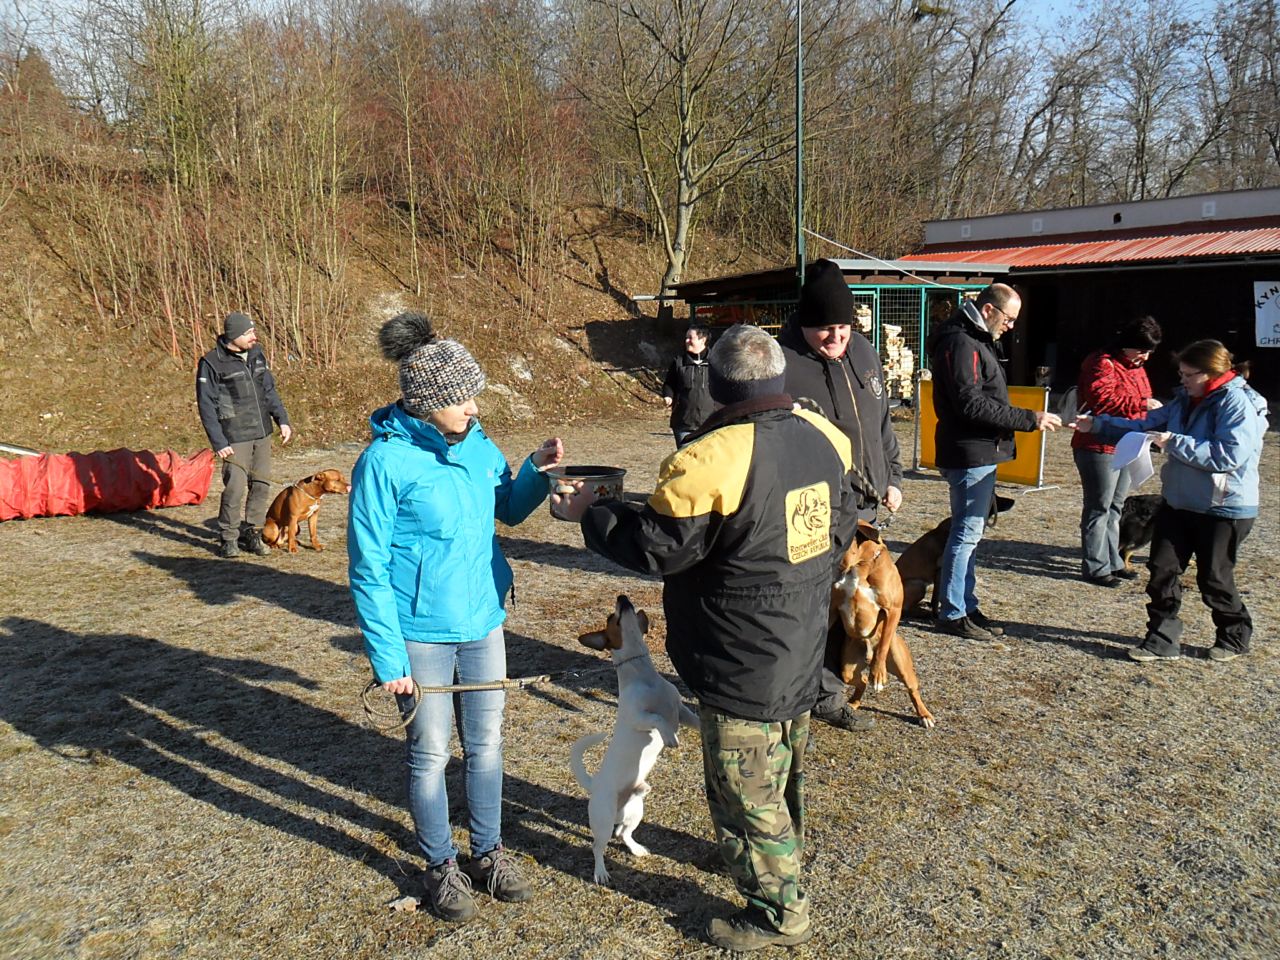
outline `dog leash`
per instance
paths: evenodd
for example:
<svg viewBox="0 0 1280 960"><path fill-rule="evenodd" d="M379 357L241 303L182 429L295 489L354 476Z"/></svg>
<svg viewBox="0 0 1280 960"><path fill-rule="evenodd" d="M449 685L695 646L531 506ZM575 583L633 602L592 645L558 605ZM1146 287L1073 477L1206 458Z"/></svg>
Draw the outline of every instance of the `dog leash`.
<svg viewBox="0 0 1280 960"><path fill-rule="evenodd" d="M233 466L241 470L251 479L266 483L284 487L294 485L294 481L281 481L271 477L262 475L252 470L240 463L233 456L221 460L224 463Z"/></svg>
<svg viewBox="0 0 1280 960"><path fill-rule="evenodd" d="M533 676L472 684L460 684L422 687L413 681L413 705L406 713L397 706L389 709L376 704L372 698L373 692L382 686L376 679L371 679L363 690L361 697L363 708L368 724L380 732L389 732L407 727L414 717L424 695L433 694L504 690L518 690L535 684L551 681L551 675Z"/></svg>

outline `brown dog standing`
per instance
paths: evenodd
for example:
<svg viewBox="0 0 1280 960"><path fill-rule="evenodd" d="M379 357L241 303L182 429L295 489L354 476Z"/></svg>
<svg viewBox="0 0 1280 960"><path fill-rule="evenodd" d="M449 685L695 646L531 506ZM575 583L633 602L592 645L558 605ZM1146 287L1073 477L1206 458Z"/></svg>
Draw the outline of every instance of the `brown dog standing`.
<svg viewBox="0 0 1280 960"><path fill-rule="evenodd" d="M951 527L951 518L947 517L908 547L899 557L896 563L903 587L903 614L907 613L924 601L927 592L932 589L930 602L935 616L940 598L939 584L942 557Z"/></svg>
<svg viewBox="0 0 1280 960"><path fill-rule="evenodd" d="M279 493L269 508L262 532L263 543L283 549L287 537L287 547L290 554L298 551L297 540L298 528L303 521L307 522L312 549L319 551L324 549L317 536L317 516L321 500L328 493L349 494L352 488L339 470L328 469L299 480Z"/></svg>
<svg viewBox="0 0 1280 960"><path fill-rule="evenodd" d="M844 554L841 563L841 575L832 589L832 615L840 618L846 634L841 660L841 679L854 687L850 702L855 709L859 707L869 681L875 691L883 689L890 671L904 683L923 726L934 727L934 720L919 694L918 682L909 648L897 630L903 606L903 584L889 551L874 526L860 520L855 541Z"/></svg>

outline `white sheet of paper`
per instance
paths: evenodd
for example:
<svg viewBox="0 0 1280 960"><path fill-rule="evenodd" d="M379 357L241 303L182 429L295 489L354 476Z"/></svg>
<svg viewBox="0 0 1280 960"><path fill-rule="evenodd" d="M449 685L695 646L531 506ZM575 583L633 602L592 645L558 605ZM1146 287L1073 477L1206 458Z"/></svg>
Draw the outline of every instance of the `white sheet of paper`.
<svg viewBox="0 0 1280 960"><path fill-rule="evenodd" d="M1116 470L1125 469L1129 472L1130 489L1137 489L1155 473L1150 454L1151 438L1140 430L1124 434L1116 444L1111 467Z"/></svg>

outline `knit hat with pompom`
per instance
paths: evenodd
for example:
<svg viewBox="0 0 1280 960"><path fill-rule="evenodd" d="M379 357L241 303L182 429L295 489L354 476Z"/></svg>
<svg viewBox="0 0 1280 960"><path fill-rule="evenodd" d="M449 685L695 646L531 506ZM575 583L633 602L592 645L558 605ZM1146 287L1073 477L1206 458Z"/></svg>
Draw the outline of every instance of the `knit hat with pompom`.
<svg viewBox="0 0 1280 960"><path fill-rule="evenodd" d="M403 408L409 413L420 416L462 403L477 396L485 388L486 380L480 366L464 346L455 340L438 338L428 317L418 312L404 312L387 321L379 331L379 344L385 358L398 363Z"/></svg>

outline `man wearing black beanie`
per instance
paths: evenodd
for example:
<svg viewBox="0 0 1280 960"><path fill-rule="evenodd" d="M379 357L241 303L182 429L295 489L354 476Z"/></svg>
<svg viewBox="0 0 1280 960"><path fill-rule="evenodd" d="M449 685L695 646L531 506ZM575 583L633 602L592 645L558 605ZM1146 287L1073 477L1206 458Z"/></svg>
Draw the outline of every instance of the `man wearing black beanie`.
<svg viewBox="0 0 1280 960"><path fill-rule="evenodd" d="M808 399L849 438L852 446L854 484L861 492L858 517L872 522L881 503L893 513L902 502L902 470L898 444L890 418L890 405L880 358L866 337L853 329L854 298L837 263L823 259L808 264L797 309L779 339L786 362L785 381L787 393L797 400ZM872 717L848 708L848 691L834 669L844 637L841 625L836 623L828 639L828 659L823 668L821 692L811 716L838 728L854 731L869 729L873 724Z"/></svg>

